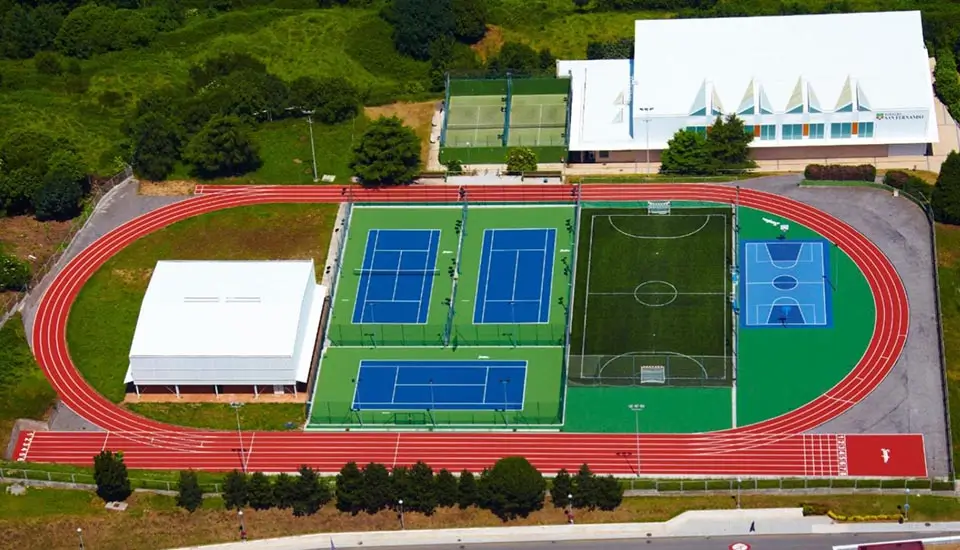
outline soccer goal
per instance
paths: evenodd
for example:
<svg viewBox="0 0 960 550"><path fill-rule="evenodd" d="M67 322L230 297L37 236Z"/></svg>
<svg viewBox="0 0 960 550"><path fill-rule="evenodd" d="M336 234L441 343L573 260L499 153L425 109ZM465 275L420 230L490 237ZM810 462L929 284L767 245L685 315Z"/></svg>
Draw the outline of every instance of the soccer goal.
<svg viewBox="0 0 960 550"><path fill-rule="evenodd" d="M640 384L666 384L666 370L665 366L647 365L642 365L640 368Z"/></svg>
<svg viewBox="0 0 960 550"><path fill-rule="evenodd" d="M648 214L669 215L671 212L671 202L666 200L659 200L655 201L648 201Z"/></svg>

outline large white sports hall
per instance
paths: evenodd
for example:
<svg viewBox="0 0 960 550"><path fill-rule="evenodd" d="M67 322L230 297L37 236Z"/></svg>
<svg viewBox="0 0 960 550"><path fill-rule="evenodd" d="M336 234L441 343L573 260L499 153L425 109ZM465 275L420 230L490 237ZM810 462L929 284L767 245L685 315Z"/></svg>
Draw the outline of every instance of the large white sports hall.
<svg viewBox="0 0 960 550"><path fill-rule="evenodd" d="M246 394L258 399L262 394L299 396L303 398L318 351L317 344L326 287L317 284L313 260L300 261L159 261L154 268L141 307L129 355L129 367L125 381L131 394L165 394L175 399L185 394L218 397L221 393Z"/></svg>
<svg viewBox="0 0 960 550"><path fill-rule="evenodd" d="M634 59L559 61L558 76L572 78L571 123L569 130L569 149L572 162L635 162L656 161L676 131L686 128L705 133L718 115L738 114L754 137L753 159L832 159L929 155L930 145L938 141L931 72L923 38L920 11L895 12L707 19L639 20L635 22L635 55Z"/></svg>

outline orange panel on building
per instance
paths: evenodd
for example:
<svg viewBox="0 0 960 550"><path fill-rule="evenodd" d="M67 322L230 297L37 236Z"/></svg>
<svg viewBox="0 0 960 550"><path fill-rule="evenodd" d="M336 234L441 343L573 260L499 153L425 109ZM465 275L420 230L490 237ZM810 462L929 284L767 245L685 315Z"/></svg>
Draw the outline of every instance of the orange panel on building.
<svg viewBox="0 0 960 550"><path fill-rule="evenodd" d="M804 138L809 136L809 124L803 124L802 130L802 134Z"/></svg>
<svg viewBox="0 0 960 550"><path fill-rule="evenodd" d="M759 125L755 125L754 128L754 136L756 137L760 137L761 133L761 126Z"/></svg>
<svg viewBox="0 0 960 550"><path fill-rule="evenodd" d="M852 135L857 135L858 133L858 124L857 122L853 122L852 125Z"/></svg>

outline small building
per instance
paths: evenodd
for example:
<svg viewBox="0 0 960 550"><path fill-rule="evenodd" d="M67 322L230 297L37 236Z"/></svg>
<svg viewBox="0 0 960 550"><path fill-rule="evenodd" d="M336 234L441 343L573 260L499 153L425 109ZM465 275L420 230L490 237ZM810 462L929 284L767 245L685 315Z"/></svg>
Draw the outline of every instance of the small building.
<svg viewBox="0 0 960 550"><path fill-rule="evenodd" d="M317 284L313 260L303 261L161 261L156 264L142 303L129 356L129 367L125 380L129 389L140 395L142 391L175 393L178 398L183 392L216 394L225 393L298 393L306 388L317 351L318 335L326 288Z"/></svg>
<svg viewBox="0 0 960 550"><path fill-rule="evenodd" d="M929 56L924 43L920 11L736 18L640 20L635 23L634 59L558 61L558 76L571 78L572 95L569 146L571 162L659 162L659 154L678 130L689 129L705 134L718 115L737 114L754 137L752 154L755 160L872 158L925 156L938 138Z"/></svg>

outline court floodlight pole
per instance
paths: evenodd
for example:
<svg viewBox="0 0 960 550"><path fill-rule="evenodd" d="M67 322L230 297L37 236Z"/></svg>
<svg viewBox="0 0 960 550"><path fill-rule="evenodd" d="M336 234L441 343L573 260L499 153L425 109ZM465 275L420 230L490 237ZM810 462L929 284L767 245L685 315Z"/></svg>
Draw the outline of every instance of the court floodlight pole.
<svg viewBox="0 0 960 550"><path fill-rule="evenodd" d="M246 455L243 442L239 410L243 405L243 403L234 401L229 404L234 409L236 417L238 436L240 446L241 460L241 464L244 475L247 473L246 459Z"/></svg>
<svg viewBox="0 0 960 550"><path fill-rule="evenodd" d="M82 528L78 527L76 531L77 531L79 542L79 549L82 550L85 548L83 539L82 534Z"/></svg>
<svg viewBox="0 0 960 550"><path fill-rule="evenodd" d="M636 477L640 478L640 444L639 421L639 413L645 409L645 404L629 404L628 409L634 412L635 420L635 434L636 456Z"/></svg>

